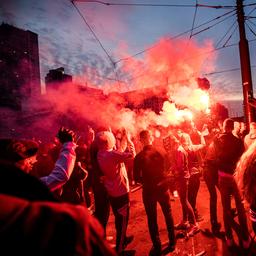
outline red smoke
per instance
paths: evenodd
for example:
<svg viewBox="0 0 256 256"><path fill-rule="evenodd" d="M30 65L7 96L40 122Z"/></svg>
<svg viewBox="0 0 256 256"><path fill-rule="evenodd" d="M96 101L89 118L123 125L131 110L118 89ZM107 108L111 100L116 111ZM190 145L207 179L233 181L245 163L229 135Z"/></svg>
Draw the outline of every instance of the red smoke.
<svg viewBox="0 0 256 256"><path fill-rule="evenodd" d="M208 97L208 93L197 88L196 78L201 76L205 72L213 71L215 56L204 54L212 50L212 46L209 41L200 46L194 41L185 39L173 41L161 39L154 48L149 51L145 52L144 57L139 59L130 58L126 61L118 63L116 71L117 75L121 77L119 81L105 80L105 82L100 88L104 89L104 94L100 94L98 90L88 93L79 89L75 83L71 84L60 84L58 90L51 90L47 87L47 93L44 97L44 103L36 101L32 104L38 104L42 108L46 108L50 109L50 115L35 119L34 123L29 126L31 131L36 130L45 131L49 133L50 128L55 130L50 133L55 134L59 124L58 117L62 115L67 116L65 125L77 127L81 130L86 130L86 123L99 126L111 127L114 130L123 127L127 128L131 133L135 134L139 131L153 125L161 125L165 127L172 125L176 125L185 120L190 120L194 118L194 114L198 111L207 111L209 106ZM154 96L160 95L169 100L165 101L162 110L159 114L149 109L132 110L125 106L129 103L136 107L145 99ZM94 80L88 80L85 73L82 79L86 79L87 86L91 88L98 88ZM138 92L127 94L125 98L119 93L113 92L124 92L128 90L133 90ZM119 57L126 57L125 52ZM98 75L96 69L94 74ZM74 81L79 80L74 77Z"/></svg>

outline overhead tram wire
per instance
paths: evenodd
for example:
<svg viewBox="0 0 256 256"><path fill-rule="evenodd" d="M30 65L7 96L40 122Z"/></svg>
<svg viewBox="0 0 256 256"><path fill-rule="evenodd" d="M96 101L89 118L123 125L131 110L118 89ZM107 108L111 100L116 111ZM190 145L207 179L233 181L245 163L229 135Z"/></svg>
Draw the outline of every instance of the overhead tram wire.
<svg viewBox="0 0 256 256"><path fill-rule="evenodd" d="M213 49L213 50L202 53L196 56L206 55L212 53L216 51L222 50L227 48L232 47L238 46L238 43L232 43L234 44L225 45L218 48ZM137 78L144 76L147 73L143 72L143 73L135 77L129 79L128 78L126 83L131 81ZM221 71L217 71L217 75L219 73L240 70L240 68L236 69L234 69ZM256 39L252 39L247 41L250 42L248 43L256 41ZM189 57L184 60L193 59L196 57ZM208 75L215 74L215 72L214 72L207 74L202 74L204 75ZM256 67L256 66L252 66L252 67ZM168 84L170 84L169 82Z"/></svg>
<svg viewBox="0 0 256 256"><path fill-rule="evenodd" d="M252 25L256 27L256 24L249 19L247 21L252 24Z"/></svg>
<svg viewBox="0 0 256 256"><path fill-rule="evenodd" d="M188 5L180 4L182 5L176 4L146 4L140 3L142 4L136 3L119 3L107 2L95 0L74 0L78 2L92 3L96 3L108 6L140 6L144 7L148 6L149 7L195 7L195 5Z"/></svg>
<svg viewBox="0 0 256 256"><path fill-rule="evenodd" d="M222 47L216 48L215 49L208 52L206 52L199 55L207 54L220 50L230 47L233 47L238 45L237 43L228 45L227 44L231 38L234 34L235 30L237 29L238 25L233 29L233 30L231 34ZM204 76L211 75L219 74L228 72L232 72L240 70L240 68L234 68L232 69L224 70L212 72L211 73L207 73L203 74ZM229 30L225 35L225 37L234 25L236 23L233 23ZM256 39L251 39L253 40L248 40L248 42L256 41ZM256 68L256 65L252 65L251 68ZM255 35L256 37L256 33L254 31L250 31ZM187 59L191 59L195 57L189 57L191 58L187 58ZM170 84L175 82L170 82L172 83L167 83ZM253 24L255 25L254 22ZM133 80L132 78L131 80Z"/></svg>
<svg viewBox="0 0 256 256"><path fill-rule="evenodd" d="M115 62L116 64L123 61L126 61L132 58L140 55L157 47L158 43L157 43L153 45L152 46L138 52L132 55L120 59ZM222 15L218 16L215 18L207 21L195 27L194 28L193 30L197 29L203 26L221 18L233 12L235 15L235 11L237 10L233 9L235 10L229 11L227 12ZM167 41L171 41L176 39L180 37L189 33L191 33L191 29L190 29L183 32L172 37L166 38ZM231 15L228 17L232 17L234 15Z"/></svg>
<svg viewBox="0 0 256 256"><path fill-rule="evenodd" d="M71 2L79 14L80 16L83 20L89 29L91 33L92 33L94 37L97 41L104 52L107 56L112 65L114 65L114 62L109 54L101 42L98 37L95 33L92 28L86 20L80 11L75 4L74 1L71 1Z"/></svg>
<svg viewBox="0 0 256 256"><path fill-rule="evenodd" d="M76 1L71 0L71 2L74 7L77 11L80 16L86 25L89 29L92 34L102 49L108 58L108 59L110 62L113 68L114 73L116 77L116 80L119 84L120 86L120 82L119 80L115 69L116 65L115 63L103 45L96 34L92 28L86 20L85 18L77 7L74 2Z"/></svg>
<svg viewBox="0 0 256 256"><path fill-rule="evenodd" d="M223 73L232 72L240 70L240 68L234 68L232 69L222 70L214 72L206 73L201 74L204 76L211 75L215 75ZM171 85L175 83L183 83L188 82L191 80L188 78L180 80L173 80L169 82L168 81L168 85ZM195 73L194 73L190 75L190 78L193 78L195 75ZM158 84L158 86L165 86L166 84L166 83L164 84ZM255 68L256 68L256 65L253 65L250 67Z"/></svg>
<svg viewBox="0 0 256 256"><path fill-rule="evenodd" d="M256 9L256 7L255 7L246 15L249 15L253 13Z"/></svg>
<svg viewBox="0 0 256 256"><path fill-rule="evenodd" d="M238 27L238 24L237 24L230 35L225 42L223 46L224 47L226 46L224 45L228 45L227 44L230 40L234 34Z"/></svg>
<svg viewBox="0 0 256 256"><path fill-rule="evenodd" d="M202 74L205 76L210 75L220 74L223 73L232 72L237 71L242 69L240 68L234 68L232 69L224 70L207 73ZM256 68L256 65L252 65L251 68Z"/></svg>
<svg viewBox="0 0 256 256"><path fill-rule="evenodd" d="M195 10L194 13L192 22L192 26L190 30L189 40L187 41L185 46L184 47L184 51L186 52L188 47L191 42L191 40L194 28L196 17L198 8L197 3L198 5L198 0L196 0ZM168 85L168 82L167 83Z"/></svg>
<svg viewBox="0 0 256 256"><path fill-rule="evenodd" d="M107 2L96 0L75 0L78 2L92 3L96 3L108 6L132 6L151 7L190 7L194 8L195 6L196 5L182 4L160 4L142 3L121 3ZM224 8L232 8L236 6L232 6L212 5L208 5L198 4L198 7L213 8L217 9Z"/></svg>
<svg viewBox="0 0 256 256"><path fill-rule="evenodd" d="M192 26L190 34L190 38L189 36L190 40L192 37L194 26L196 18L198 7L198 0L196 0L196 5L193 19Z"/></svg>
<svg viewBox="0 0 256 256"><path fill-rule="evenodd" d="M245 17L246 21L247 20L254 25L255 25L251 20L251 19L256 17L249 16L256 10L256 7L254 7Z"/></svg>
<svg viewBox="0 0 256 256"><path fill-rule="evenodd" d="M225 42L223 46L217 48L216 46L213 50L212 50L205 52L202 53L196 56L207 55L220 50L226 49L226 48L238 46L238 43L229 44L229 45L227 44L233 35L238 26L236 26L229 37ZM139 77L141 77L146 74L145 73L144 71L143 73L132 78L128 79L128 82L133 80ZM248 40L248 44L249 43L256 41L256 39L255 39ZM184 60L194 59L196 57L189 57Z"/></svg>
<svg viewBox="0 0 256 256"><path fill-rule="evenodd" d="M242 68L234 68L232 69L222 70L214 72L206 73L201 74L204 76L211 75L215 75L223 73L232 72L240 70ZM182 83L187 82L191 79L187 78L186 79L178 80L173 80L169 82L168 81L168 85L171 85L175 83ZM195 73L194 73L189 77L192 78L195 76ZM255 68L256 68L256 65L253 65L250 67ZM167 84L159 84L159 86L163 86Z"/></svg>
<svg viewBox="0 0 256 256"><path fill-rule="evenodd" d="M256 7L254 7L245 17L246 20L251 21L249 20L256 17L249 16L256 10Z"/></svg>
<svg viewBox="0 0 256 256"><path fill-rule="evenodd" d="M210 52L207 54L205 55L208 55L215 51L218 49L222 49L226 48L227 45L230 40L234 34L234 33L238 27L238 23L235 27L236 19L233 23L221 39L222 40L219 40L215 47L215 49L211 51L211 53ZM225 42L222 47L218 48L217 48L218 46L221 42L226 37L233 27L235 28L233 30Z"/></svg>
<svg viewBox="0 0 256 256"><path fill-rule="evenodd" d="M256 34L253 30L249 25L247 22L245 23L248 28L252 34L256 37Z"/></svg>
<svg viewBox="0 0 256 256"><path fill-rule="evenodd" d="M234 44L225 45L218 48L216 48L210 51L204 52L198 55L197 56L197 57L203 55L207 55L214 52L225 49L231 47L239 46L238 45L238 43L232 43ZM143 73L135 77L131 78L127 80L128 82L133 80L139 77L141 77L146 74L145 73L144 71ZM184 60L194 59L196 57L189 57ZM253 40L248 40L249 43L252 42L256 41L256 39L251 39Z"/></svg>
<svg viewBox="0 0 256 256"><path fill-rule="evenodd" d="M254 22L251 21L251 17L248 15L251 15L256 9L256 7L255 7L245 16L246 20L247 21L251 23L252 25L256 26L254 23ZM252 29L247 22L245 22L246 26L248 27L251 32L251 33L255 35L255 33Z"/></svg>
<svg viewBox="0 0 256 256"><path fill-rule="evenodd" d="M255 6L256 4L256 3L251 3L253 4L249 4L243 5L244 7Z"/></svg>
<svg viewBox="0 0 256 256"><path fill-rule="evenodd" d="M144 50L133 55L116 61L116 62L113 63L116 64L119 62L127 60L131 58L139 55L145 52L150 50L155 47L157 46L155 45L151 47ZM201 27L205 25L229 14L230 13L235 11L235 9L233 10L228 12L211 20L204 23L200 25L193 29L195 29ZM204 54L208 54L208 53L224 49L229 47L233 47L238 45L237 43L235 44L225 45L221 47L215 49L209 52L203 53ZM190 30L184 32L179 34L174 37L169 38L169 40L172 40L190 32L192 31ZM96 2L101 3L106 5L110 4L109 5L112 3L108 3L100 1L90 1L86 0L87 3L88 2ZM209 7L214 8L212 7L219 8L221 7L219 6L199 6L202 7ZM256 4L252 3L254 4L250 4L244 5L245 7L250 6L255 6ZM181 5L173 5L173 7L181 7ZM221 6L224 7L229 7L227 8L236 7L234 6ZM256 39L252 39L254 40L248 40L248 42L251 42L256 40ZM108 79L113 80L113 78L109 78L107 77L104 79ZM83 1L75 0L78 2L86 2L84 1ZM220 22L217 23L213 25L216 25L220 23ZM219 71L222 72L229 72L227 71ZM256 8L254 8L251 12L255 10ZM195 7L194 5L192 6L190 6L191 7ZM131 80L135 79L136 78L132 78ZM214 72L210 73L213 74L214 74ZM233 16L232 14L230 17ZM185 6L188 7L189 7L189 6Z"/></svg>
<svg viewBox="0 0 256 256"><path fill-rule="evenodd" d="M235 25L237 21L235 20L228 30L227 31L216 44L215 48L219 47L219 46L224 39L231 30Z"/></svg>
<svg viewBox="0 0 256 256"><path fill-rule="evenodd" d="M173 39L177 38L182 34L182 35L192 31L193 29L193 28L191 29L180 34L172 38ZM128 79L128 82L133 80L144 75L145 72L143 72L143 73L130 79ZM218 24L222 22L228 18L229 18L235 15L235 13L231 15L218 22ZM209 29L215 25L216 25L216 23L214 24L210 27L207 28ZM127 58L129 59L135 56L135 55L131 56ZM226 15L227 15L227 13L221 16L218 17L222 17ZM203 24L200 25L196 27L197 28L203 25ZM158 46L156 45L154 46L150 47L152 48ZM146 52L146 50L149 50L149 48L148 48L145 50L143 51ZM233 12L236 10L232 10L234 11L228 12L229 13ZM208 52L208 54L212 52L214 52L212 51L210 52ZM185 59L190 59L191 57L187 58ZM126 60L128 60L126 59L124 60L124 59L121 60L123 60L125 61ZM211 22L214 20L209 21ZM216 19L217 18L213 19L216 20ZM138 52L137 55L139 54ZM205 52L204 54L206 54Z"/></svg>
<svg viewBox="0 0 256 256"><path fill-rule="evenodd" d="M236 13L235 13L231 15L227 17L226 16L223 20L216 22L216 23L201 30L197 32L192 35L193 36L197 35L205 31L210 29L226 20L231 17L236 15Z"/></svg>

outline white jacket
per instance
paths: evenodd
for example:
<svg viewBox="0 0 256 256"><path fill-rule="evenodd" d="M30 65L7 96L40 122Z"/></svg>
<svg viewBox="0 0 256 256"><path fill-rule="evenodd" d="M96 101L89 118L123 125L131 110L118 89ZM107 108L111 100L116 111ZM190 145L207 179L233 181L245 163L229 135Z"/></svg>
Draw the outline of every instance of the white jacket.
<svg viewBox="0 0 256 256"><path fill-rule="evenodd" d="M67 182L71 175L73 171L75 163L76 158L76 154L75 149L77 146L75 143L71 142L67 142L62 145L59 156L55 164L55 166L51 173L47 176L39 178L51 191L55 191L55 190L60 188Z"/></svg>

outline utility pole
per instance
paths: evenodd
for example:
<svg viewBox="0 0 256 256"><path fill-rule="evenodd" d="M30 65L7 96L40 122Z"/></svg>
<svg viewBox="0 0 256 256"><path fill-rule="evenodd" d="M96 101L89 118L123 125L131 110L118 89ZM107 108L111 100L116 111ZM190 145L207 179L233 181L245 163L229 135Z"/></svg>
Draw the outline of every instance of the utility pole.
<svg viewBox="0 0 256 256"><path fill-rule="evenodd" d="M250 58L248 42L246 37L245 28L244 21L245 23L243 5L243 0L237 0L237 19L239 26L239 32L240 36L239 47L240 57L241 73L242 79L243 93L244 101L243 99L244 113L247 130L249 129L249 126L250 122L254 121L255 117L254 116L254 111L253 107L250 103L251 100L253 100L253 91L252 80L251 71Z"/></svg>

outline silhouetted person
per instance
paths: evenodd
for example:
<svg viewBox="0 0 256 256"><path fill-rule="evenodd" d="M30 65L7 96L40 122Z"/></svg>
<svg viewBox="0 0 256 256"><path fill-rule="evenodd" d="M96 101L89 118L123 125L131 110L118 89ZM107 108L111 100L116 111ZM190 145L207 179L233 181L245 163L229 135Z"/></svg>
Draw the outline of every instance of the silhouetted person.
<svg viewBox="0 0 256 256"><path fill-rule="evenodd" d="M170 134L170 135L165 138L163 142L165 148L170 158L172 171L174 175L175 181L179 196L180 201L182 208L182 221L174 226L177 229L181 229L186 230L189 236L192 236L198 232L199 230L198 224L197 224L193 208L192 207L188 200L188 189L190 174L188 166L188 155L182 146L179 140L174 136ZM189 218L190 224L188 221Z"/></svg>
<svg viewBox="0 0 256 256"><path fill-rule="evenodd" d="M36 160L36 154L39 146L33 141L25 140L3 139L0 142L0 210L0 245L1 255L88 255L116 255L104 239L104 233L99 223L92 217L84 206L76 206L59 202L45 185L37 178L29 174ZM66 160L62 159L63 166L69 166L69 156ZM69 137L69 132L65 129L61 131L62 135Z"/></svg>
<svg viewBox="0 0 256 256"><path fill-rule="evenodd" d="M240 191L250 206L249 214L252 224L253 229L256 236L256 141L249 146L249 147L247 151L243 153L237 166L236 171L236 175L235 175Z"/></svg>
<svg viewBox="0 0 256 256"><path fill-rule="evenodd" d="M92 190L94 195L94 215L99 221L103 227L104 229L105 235L106 237L106 229L110 213L110 203L108 194L103 182L102 178L104 175L100 167L97 159L97 155L99 150L96 142L95 140L91 143L90 148L90 160L91 166L89 172L90 177L91 181Z"/></svg>
<svg viewBox="0 0 256 256"><path fill-rule="evenodd" d="M256 122L251 122L250 125L250 129L248 134L246 136L245 134L244 141L244 146L246 150L247 150L252 143L256 140Z"/></svg>
<svg viewBox="0 0 256 256"><path fill-rule="evenodd" d="M239 159L243 152L244 148L242 140L236 137L231 133L234 128L234 121L231 119L226 119L223 124L223 128L224 132L217 137L213 141L216 152L215 156L216 158L218 170L219 184L223 209L223 213L224 223L225 228L226 240L228 247L233 247L235 243L233 238L232 229L236 230L239 237L242 241L242 245L246 250L250 244L250 240L244 206L243 205L238 187L233 175L235 171L236 165ZM236 204L236 208L238 213L239 225L240 223L239 230L235 229L234 222L231 209L231 196L233 196Z"/></svg>
<svg viewBox="0 0 256 256"><path fill-rule="evenodd" d="M161 255L161 244L157 221L157 203L159 203L163 212L168 232L169 242L169 251L174 251L176 243L172 213L171 208L169 189L169 185L165 182L166 176L165 163L165 159L163 155L157 150L152 145L154 139L151 133L146 130L140 131L140 140L143 146L142 151L136 155L134 162L134 174L135 182L140 182L143 186L142 196L145 209L147 217L149 231L153 246L150 252L150 255Z"/></svg>

